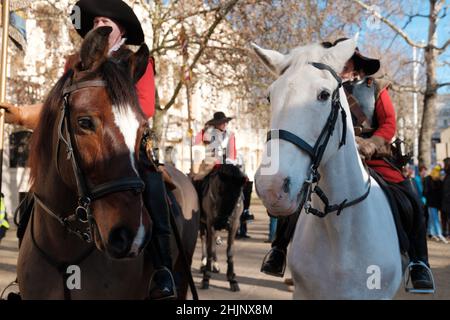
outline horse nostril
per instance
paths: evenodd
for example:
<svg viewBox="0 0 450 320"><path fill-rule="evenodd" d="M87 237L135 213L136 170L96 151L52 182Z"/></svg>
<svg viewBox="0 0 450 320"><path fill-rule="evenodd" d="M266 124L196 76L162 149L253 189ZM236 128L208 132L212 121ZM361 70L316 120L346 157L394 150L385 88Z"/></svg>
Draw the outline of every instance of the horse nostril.
<svg viewBox="0 0 450 320"><path fill-rule="evenodd" d="M114 257L119 258L126 256L130 249L133 240L133 236L131 231L127 228L123 227L119 227L111 231L109 238L108 246L110 252Z"/></svg>
<svg viewBox="0 0 450 320"><path fill-rule="evenodd" d="M290 191L290 189L291 181L289 177L287 177L286 179L285 177L282 188L285 193L289 193Z"/></svg>

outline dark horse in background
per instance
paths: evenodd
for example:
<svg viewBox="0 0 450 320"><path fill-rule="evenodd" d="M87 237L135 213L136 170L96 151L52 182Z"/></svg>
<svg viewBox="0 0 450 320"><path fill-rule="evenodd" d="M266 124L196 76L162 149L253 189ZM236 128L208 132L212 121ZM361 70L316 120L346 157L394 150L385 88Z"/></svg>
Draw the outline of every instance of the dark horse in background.
<svg viewBox="0 0 450 320"><path fill-rule="evenodd" d="M120 59L108 57L108 37L112 29L108 27L101 27L90 32L85 38L80 53L80 61L59 80L46 99L38 126L33 135L30 158L32 182L31 192L34 196L34 208L20 247L17 271L21 297L27 299L147 299L152 268L152 260L146 247L150 246L152 223L142 197L144 186L139 173L143 171L139 153L142 137L149 128L138 102L134 84L146 70L150 52L145 44L135 53L128 50ZM182 212L175 218L190 268L198 232L199 216L199 205L196 192L188 177L172 167L167 167L177 188L174 193ZM178 298L185 298L187 293L187 272L181 268L181 256L176 245L172 245L173 272L178 281ZM77 272L79 277L79 282L70 277Z"/></svg>
<svg viewBox="0 0 450 320"><path fill-rule="evenodd" d="M203 269L202 289L208 289L213 263L217 260L216 253L216 228L219 222L223 221L228 232L227 243L227 271L226 275L229 282L231 291L239 291L239 287L234 270L233 251L235 237L239 224L239 217L242 212L243 202L242 190L247 178L245 176L238 167L230 164L223 164L215 167L212 172L207 175L201 183L199 194L201 207L201 213L200 232L202 243L202 260L206 256L206 265Z"/></svg>

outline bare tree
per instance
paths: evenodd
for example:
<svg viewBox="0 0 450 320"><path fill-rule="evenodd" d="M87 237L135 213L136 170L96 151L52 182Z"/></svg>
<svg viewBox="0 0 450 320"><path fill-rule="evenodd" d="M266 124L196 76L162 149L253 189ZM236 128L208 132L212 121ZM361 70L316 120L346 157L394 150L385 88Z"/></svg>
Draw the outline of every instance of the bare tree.
<svg viewBox="0 0 450 320"><path fill-rule="evenodd" d="M425 51L425 75L426 81L423 98L423 109L422 124L420 129L419 146L419 163L430 166L431 162L431 139L435 126L435 118L437 99L437 93L439 88L450 85L450 83L438 83L436 72L438 59L446 50L450 44L450 38L440 47L438 47L437 40L437 28L441 19L446 16L449 5L442 0L429 0L429 5L430 9L428 14L423 14L417 13L408 15L410 21L415 18L419 17L428 19L429 24L428 35L426 43L418 43L412 40L408 34L403 29L399 27L388 18L382 15L367 4L360 0L352 0L352 1L370 12L384 23L399 36L405 40L408 45L418 48L423 48ZM416 90L420 91L416 88L412 88L412 91Z"/></svg>

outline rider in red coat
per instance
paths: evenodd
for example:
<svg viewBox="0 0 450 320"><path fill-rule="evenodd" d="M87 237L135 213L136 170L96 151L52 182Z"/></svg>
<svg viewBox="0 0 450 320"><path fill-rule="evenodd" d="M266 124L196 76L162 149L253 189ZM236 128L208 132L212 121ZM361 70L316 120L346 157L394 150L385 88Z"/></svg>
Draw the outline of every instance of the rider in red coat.
<svg viewBox="0 0 450 320"><path fill-rule="evenodd" d="M81 25L77 28L76 19L72 21L79 35L84 38L89 31L99 27L108 26L113 29L109 37L109 54L112 59L119 57L122 49L126 49L126 45L140 45L144 43L144 34L140 22L131 8L121 0L80 0L74 5L79 7ZM170 299L176 297L176 288L171 271L173 265L171 255L170 235L169 212L165 195L161 192L161 196L149 195L149 188L145 188L143 195L145 206L153 208L159 208L159 210L148 210L153 222L152 243L159 254L151 254L155 271L152 277L152 282L149 295L150 299ZM138 81L135 86L140 105L144 114L149 118L154 115L155 109L154 59L150 58L145 74ZM23 126L33 129L37 126L43 103L28 106L15 106L1 102L0 107L6 110L6 122ZM151 176L156 180L150 181L150 175L141 172L141 177L147 185L162 185L161 190L165 190L161 177L155 178L156 174ZM68 56L64 70L66 72L80 60L78 55ZM167 192L172 203L176 203L173 193ZM166 175L165 171L160 167L162 177ZM177 211L177 206L173 204L172 209Z"/></svg>
<svg viewBox="0 0 450 320"><path fill-rule="evenodd" d="M426 235L425 219L420 199L411 180L404 177L399 169L386 159L390 155L389 146L396 133L396 114L388 92L389 84L384 81L376 80L370 76L376 73L380 67L380 61L362 56L357 48L355 53L348 61L340 74L347 97L352 115L358 148L367 165L371 168L389 184L394 185L403 191L413 203L412 231L407 236L409 244L408 253L411 263L411 279L414 290L419 290L423 292L431 292L434 286L429 268ZM298 213L286 218L278 218L276 237L272 244L272 248L263 261L261 271L271 275L280 276L284 275L286 249L293 234L298 217ZM323 47L330 47L345 39L339 39L333 44L324 42Z"/></svg>

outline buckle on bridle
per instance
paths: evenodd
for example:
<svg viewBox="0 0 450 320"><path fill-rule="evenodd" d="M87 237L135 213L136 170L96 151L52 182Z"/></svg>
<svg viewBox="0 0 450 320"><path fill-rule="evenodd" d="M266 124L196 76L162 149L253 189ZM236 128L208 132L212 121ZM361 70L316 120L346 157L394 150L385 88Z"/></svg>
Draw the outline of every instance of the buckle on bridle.
<svg viewBox="0 0 450 320"><path fill-rule="evenodd" d="M87 223L89 220L89 208L91 203L91 199L88 197L82 197L79 199L79 203L77 208L76 209L76 214L80 222L85 223Z"/></svg>

